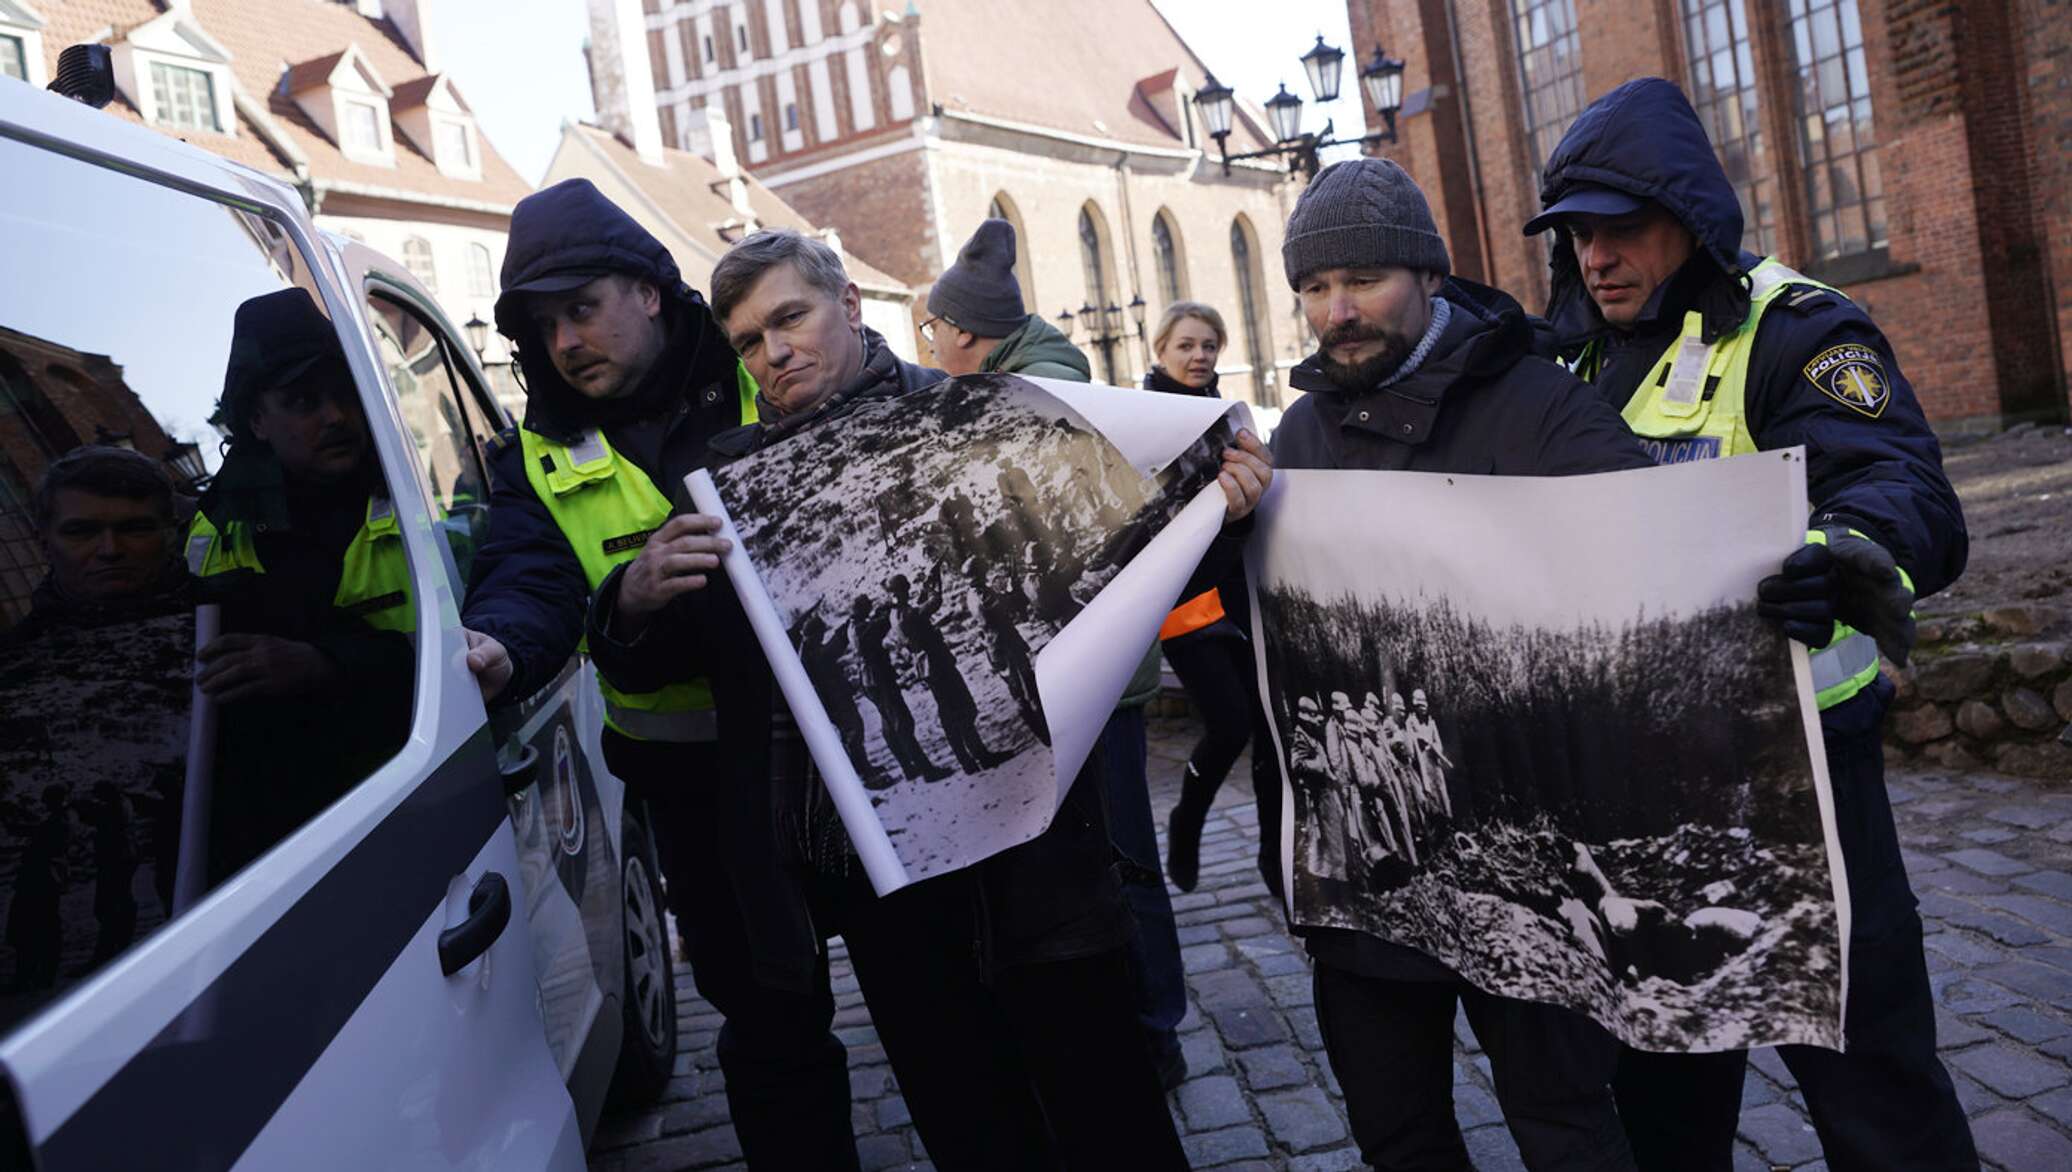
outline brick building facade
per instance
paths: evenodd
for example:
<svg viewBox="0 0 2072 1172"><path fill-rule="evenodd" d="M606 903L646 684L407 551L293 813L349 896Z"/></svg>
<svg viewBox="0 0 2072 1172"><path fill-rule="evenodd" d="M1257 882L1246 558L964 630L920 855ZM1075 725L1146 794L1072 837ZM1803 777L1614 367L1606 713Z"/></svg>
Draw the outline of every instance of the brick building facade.
<svg viewBox="0 0 2072 1172"><path fill-rule="evenodd" d="M663 144L712 157L711 133L730 134L736 155L764 185L811 221L837 229L846 248L923 294L982 219L997 214L1015 223L1020 243L1018 274L1029 309L1057 321L1067 310L1099 380L1132 383L1147 365L1148 347L1127 314L1081 314L1144 299L1147 325L1175 298L1206 301L1221 309L1233 333L1222 366L1225 391L1271 408L1283 395L1284 371L1307 352L1308 336L1278 268L1281 229L1296 192L1283 170L1253 162L1223 173L1190 99L1208 71L1147 0L1082 0L1044 5L986 0L592 0L593 44L615 44L623 58L645 57L646 80L625 69L629 93L650 84ZM1263 114L1242 109L1229 148L1234 153L1267 145ZM637 42L597 23L631 11L646 36ZM1121 317L1122 329L1096 338L1087 317ZM608 74L621 65L593 60L593 70Z"/></svg>
<svg viewBox="0 0 2072 1172"><path fill-rule="evenodd" d="M1533 310L1546 303L1546 243L1521 237L1519 228L1538 208L1538 169L1582 105L1629 79L1650 75L1675 79L1692 98L1741 197L1748 226L1743 244L1843 288L1883 326L1931 418L1947 431L1986 430L2022 419L2063 420L2072 332L2072 23L2052 0L1348 0L1355 45L1382 44L1407 63L1398 143L1379 147L1424 185L1462 274L1506 288Z"/></svg>

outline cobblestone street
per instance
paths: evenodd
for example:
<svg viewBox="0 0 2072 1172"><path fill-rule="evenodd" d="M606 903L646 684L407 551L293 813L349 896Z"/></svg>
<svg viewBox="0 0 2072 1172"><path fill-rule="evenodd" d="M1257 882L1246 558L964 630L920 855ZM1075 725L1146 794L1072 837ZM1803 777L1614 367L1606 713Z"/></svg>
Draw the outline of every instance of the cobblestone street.
<svg viewBox="0 0 2072 1172"><path fill-rule="evenodd" d="M1939 1042L1988 1167L2024 1171L2072 1167L2072 791L1994 776L1911 773L1893 777L1890 789L1927 931L1928 962L1939 1003ZM1182 1027L1190 1077L1169 1100L1194 1167L1315 1172L1360 1167L1336 1083L1323 1057L1307 964L1254 871L1248 764L1241 761L1222 791L1204 838L1200 889L1175 898L1191 1006ZM718 1019L678 965L683 1052L664 1102L644 1114L606 1119L594 1146L592 1168L605 1172L741 1167L712 1046ZM856 1135L865 1169L929 1168L842 953L836 951L837 1029L848 1044ZM1748 1074L1737 1169L1826 1169L1790 1075L1772 1051L1758 1051ZM1494 1171L1521 1167L1491 1093L1487 1067L1464 1023L1457 1023L1456 1109L1478 1168ZM1151 721L1152 796L1162 826L1193 732L1191 721L1167 717Z"/></svg>

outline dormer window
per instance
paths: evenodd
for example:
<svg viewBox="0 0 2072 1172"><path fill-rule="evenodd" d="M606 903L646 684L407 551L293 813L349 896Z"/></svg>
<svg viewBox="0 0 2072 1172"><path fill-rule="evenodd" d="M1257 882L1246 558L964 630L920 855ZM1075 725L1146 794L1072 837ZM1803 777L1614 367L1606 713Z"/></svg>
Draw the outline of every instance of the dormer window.
<svg viewBox="0 0 2072 1172"><path fill-rule="evenodd" d="M235 133L229 53L195 22L185 6L178 6L130 30L125 37L111 43L115 83L147 123L174 132ZM8 13L21 7L7 0L0 0L0 32L8 32Z"/></svg>
<svg viewBox="0 0 2072 1172"><path fill-rule="evenodd" d="M389 103L393 93L355 44L341 51L294 65L283 76L280 88L313 123L333 140L349 160L383 166L395 165L394 132L390 122Z"/></svg>
<svg viewBox="0 0 2072 1172"><path fill-rule="evenodd" d="M10 77L39 87L46 84L41 33L44 23L43 19L24 4L13 0L0 0L0 77Z"/></svg>
<svg viewBox="0 0 2072 1172"><path fill-rule="evenodd" d="M348 153L378 155L382 153L381 115L378 107L369 102L340 99L342 145Z"/></svg>
<svg viewBox="0 0 2072 1172"><path fill-rule="evenodd" d="M18 80L27 81L27 58L25 42L26 38L15 34L0 32L0 76L10 77Z"/></svg>
<svg viewBox="0 0 2072 1172"><path fill-rule="evenodd" d="M221 132L222 126L218 114L211 79L206 71L154 61L150 68L153 96L157 109L157 124L173 128Z"/></svg>
<svg viewBox="0 0 2072 1172"><path fill-rule="evenodd" d="M445 74L431 74L397 85L387 106L392 125L410 144L432 161L442 174L459 179L478 180L482 178L479 133L472 112Z"/></svg>
<svg viewBox="0 0 2072 1172"><path fill-rule="evenodd" d="M466 123L456 119L439 118L433 122L436 144L436 151L441 159L451 159L460 168L472 168L476 166L475 154L471 127Z"/></svg>

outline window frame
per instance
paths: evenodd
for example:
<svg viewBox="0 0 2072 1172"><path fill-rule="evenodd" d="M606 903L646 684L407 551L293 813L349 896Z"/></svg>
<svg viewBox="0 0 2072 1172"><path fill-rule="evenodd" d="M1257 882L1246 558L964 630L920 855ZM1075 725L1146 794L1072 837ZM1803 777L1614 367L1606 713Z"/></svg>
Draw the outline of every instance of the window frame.
<svg viewBox="0 0 2072 1172"><path fill-rule="evenodd" d="M1520 116L1518 123L1532 177L1533 190L1538 189L1549 154L1586 103L1579 29L1575 0L1508 0L1505 6L1513 72L1519 88ZM1562 32L1529 47L1520 32L1521 24L1530 25L1535 14L1554 9L1564 14L1567 24ZM1528 67L1528 55L1545 50L1549 61L1565 65L1536 85ZM1570 46L1565 56L1559 51L1564 41Z"/></svg>
<svg viewBox="0 0 2072 1172"><path fill-rule="evenodd" d="M208 133L226 133L222 113L223 104L217 92L218 79L215 71L202 66L154 56L144 60L145 70L145 88L150 91L152 108L149 120L153 126L166 129L200 131ZM191 86L198 81L208 100L209 124L185 123L172 120L169 112L178 106L172 82L177 76ZM165 73L165 99L161 101L160 92L161 70Z"/></svg>
<svg viewBox="0 0 2072 1172"><path fill-rule="evenodd" d="M399 249L401 261L405 269L431 292L435 295L439 292L435 251L427 237L413 233L405 238ZM413 260L412 245L423 245L424 271L420 272Z"/></svg>
<svg viewBox="0 0 2072 1172"><path fill-rule="evenodd" d="M1798 219L1804 235L1803 255L1808 267L1882 266L1889 255L1891 232L1890 201L1883 178L1884 162L1876 132L1878 118L1868 74L1868 55L1860 0L1799 0L1779 15L1778 51L1789 96L1788 112L1800 208ZM1834 24L1835 52L1823 56L1811 25L1822 13ZM1840 227L1843 217L1853 210L1860 218L1863 238L1851 248ZM1845 162L1854 180L1854 197L1845 199L1836 192L1834 177ZM1846 124L1851 148L1839 156L1831 149L1831 128ZM1829 93L1820 73L1832 63L1843 86L1839 102ZM1878 175L1877 195L1866 195L1866 171ZM1799 47L1802 23L1812 62L1802 62ZM1856 41L1851 45L1845 8L1855 14ZM1825 113L1837 109L1843 111L1843 123L1828 122ZM1819 197L1821 173L1826 172L1828 193L1824 203ZM1822 104L1809 110L1807 103L1809 85ZM1817 143L1808 131L1816 120L1821 126Z"/></svg>
<svg viewBox="0 0 2072 1172"><path fill-rule="evenodd" d="M382 127L382 111L376 103L359 97L339 95L336 100L339 117L339 146L346 154L370 157L378 157L385 154L385 137ZM372 143L359 142L354 132L363 128L371 132ZM354 114L365 114L364 127L353 118Z"/></svg>

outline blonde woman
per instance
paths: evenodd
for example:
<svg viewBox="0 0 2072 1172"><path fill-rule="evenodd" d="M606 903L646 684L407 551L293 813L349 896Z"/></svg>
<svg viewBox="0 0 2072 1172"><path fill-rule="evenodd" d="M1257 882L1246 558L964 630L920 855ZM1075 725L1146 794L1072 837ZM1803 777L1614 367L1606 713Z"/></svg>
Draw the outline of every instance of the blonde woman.
<svg viewBox="0 0 2072 1172"><path fill-rule="evenodd" d="M1217 588L1186 600L1169 615L1160 632L1163 652L1203 719L1204 731L1184 770L1181 795L1169 816L1167 874L1177 889L1191 892L1198 882L1200 838L1209 808L1227 773L1253 735L1258 707L1251 647L1245 633L1248 611L1241 571ZM1222 316L1213 307L1195 301L1177 301L1166 307L1153 334L1154 364L1144 377L1145 390L1218 398L1216 365L1229 337ZM1280 890L1278 782L1259 787L1260 867L1271 890Z"/></svg>

